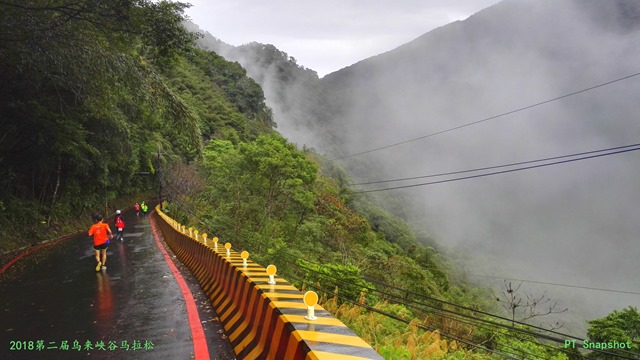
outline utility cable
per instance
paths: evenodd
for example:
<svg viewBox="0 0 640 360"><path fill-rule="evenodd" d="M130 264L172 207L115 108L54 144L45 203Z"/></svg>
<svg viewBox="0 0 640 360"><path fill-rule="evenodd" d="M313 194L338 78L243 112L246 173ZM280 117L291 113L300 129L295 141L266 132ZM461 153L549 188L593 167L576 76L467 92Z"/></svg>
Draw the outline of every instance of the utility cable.
<svg viewBox="0 0 640 360"><path fill-rule="evenodd" d="M479 322L484 324L475 323L473 325L466 321L441 314L433 314L441 317L446 318L480 328L485 328L488 326L500 327L510 331L518 332L523 334L550 341L563 345L566 338L572 338L576 340L583 340L575 336L564 334L532 325L469 308L427 296L423 297L466 309L470 311L476 312L501 319L506 321L560 335L566 337L563 339L538 333L485 319L480 318L446 309L442 309L428 304L418 302L414 300L408 300L412 303L435 309L435 311L450 313L470 320ZM337 283L351 285L342 280L330 275L321 273L315 270L285 259L279 258L297 268L312 272L322 277L326 277L334 279ZM395 303L424 312L429 313L431 312L423 308L418 308L414 305L409 304L405 299L392 301ZM370 291L379 293L389 298L402 298L394 294L390 294L380 290L360 285L359 287ZM553 347L540 341L539 345L545 347L549 347L557 351L566 352L566 350ZM617 355L605 350L597 349L588 349L599 353L610 355ZM283 250L281 254L286 257L297 258ZM385 284L388 287L399 289L413 294L420 295L406 290ZM636 356L638 354L630 351L620 350L622 352ZM635 359L630 357L621 357L628 359ZM308 263L314 264L312 261Z"/></svg>
<svg viewBox="0 0 640 360"><path fill-rule="evenodd" d="M438 181L393 187L369 190L357 191L351 192L348 194L358 194L384 191L408 188L431 185L451 182L471 179L495 175L502 174L531 169L554 165L601 157L623 153L640 150L640 146L635 148L616 151L603 154L587 156L579 158L560 161L537 165L528 166L520 168L487 173Z"/></svg>
<svg viewBox="0 0 640 360"><path fill-rule="evenodd" d="M413 303L435 309L430 311L423 308L418 308L414 305L408 303L402 300L393 302L427 313L430 312L437 316L480 328L485 328L488 326L496 326L528 335L559 343L565 341L560 339L519 328L512 327L489 320L479 318L451 310L438 308L432 305L421 303L414 300L409 300ZM406 293L414 294L426 299L465 309L474 312L504 320L504 321L513 322L512 320L502 317L442 300L414 293L405 289L400 288L373 280L364 278L367 281L380 284L385 287L399 290ZM283 250L282 255L295 259L292 261L280 258L296 268L312 272L322 277L327 277L332 279L338 283L345 285L350 285L339 279L307 267L304 267L297 263L297 257ZM547 332L553 333L577 340L583 340L583 339L532 325L515 321L520 325L538 329ZM389 298L393 298L400 299L399 295L391 294L372 288L366 288L373 292L377 292ZM443 311L454 315L463 317L477 322L473 324L463 320L442 314ZM185 211L193 216L193 211L179 201L179 206L184 208ZM590 349L601 353L613 355L605 351ZM244 247L243 242L237 241L235 242ZM538 343L542 346L550 346L543 343ZM321 264L308 262L317 266ZM437 310L439 313L432 313ZM635 353L629 352L631 354L636 355ZM206 226L202 221L200 223ZM561 349L552 348L561 351Z"/></svg>
<svg viewBox="0 0 640 360"><path fill-rule="evenodd" d="M605 86L632 78L636 76L640 75L640 72L633 74L583 89L543 101L530 105L496 115L451 128L432 133L422 136L384 146L379 147L364 151L336 158L331 160L332 161L345 159L373 152L397 146L449 132L491 120L509 115L546 104L552 102L569 97Z"/></svg>
<svg viewBox="0 0 640 360"><path fill-rule="evenodd" d="M363 307L380 314L409 324L411 322L404 319L400 319L393 315L365 305L358 301L354 301L343 295L333 294L338 297L355 305ZM485 324L471 323L456 318L452 318L439 314L438 315L455 321L473 326L477 328L486 330L491 328L494 324L490 322L488 324L482 319L478 319ZM502 324L497 324L508 330L522 332L523 334L540 338L541 336L538 334L526 331L527 330L512 327ZM306 281L298 276L288 275L302 283L321 290L326 293L332 293L334 292L322 288L315 284ZM569 350L563 348L557 347L541 342L536 345L558 352L570 354ZM526 352L521 349L516 349L505 344L500 344L501 347L510 349L541 359L547 359L538 355ZM420 309L403 302L392 301L392 303L399 304L409 308L416 309L428 313L425 309ZM626 359L635 359L630 357L621 356L602 350L591 350L593 351L605 354L617 356ZM564 343L565 340L542 336L542 338L560 343ZM436 329L445 337L451 338L452 337L441 331L443 330ZM436 328L428 327L420 327L433 332ZM514 336L516 335L502 334L505 336ZM308 270L315 272L312 268ZM294 266L300 267L297 263ZM629 352L630 354L635 355L635 353ZM486 349L480 346L480 349Z"/></svg>
<svg viewBox="0 0 640 360"><path fill-rule="evenodd" d="M543 335L522 329L505 326L502 324L460 313L450 310L442 309L426 304L411 300L411 302L424 306L431 307L440 312L448 312L458 316L467 317L469 320L489 324L485 325L476 323L472 324L466 321L441 314L436 315L469 325L477 327L496 326L502 327L536 337L557 342L561 342L564 340L559 340L550 336ZM329 275L324 274L307 267L303 267L296 262L284 260L299 269L313 272L321 276L332 278L340 283L345 284L345 282ZM429 311L423 308L418 308L403 301L394 301L405 306L428 313ZM538 328L544 331L560 334L575 339L579 338L523 323L521 324L530 327ZM377 292L387 296L387 297L400 298L400 296L393 294L389 294L376 289L369 288L369 290ZM179 201L176 201L180 207L193 216L193 211ZM446 303L450 305L465 308L462 306L434 298L423 296L428 299ZM407 290L395 287L385 284L385 286L394 288L411 293ZM296 259L298 258L283 251L286 256ZM484 313L475 309L467 308L465 309L475 312ZM500 318L499 316L487 313L484 314ZM606 354L612 354L605 351L597 351ZM561 352L562 349L552 348ZM543 346L550 346L545 344L539 343ZM502 318L511 322L511 319ZM632 352L629 352L631 354L638 355Z"/></svg>
<svg viewBox="0 0 640 360"><path fill-rule="evenodd" d="M550 285L556 286L576 288L583 289L610 292L628 294L636 295L640 295L640 292L626 291L622 290L618 290L599 288L565 284L546 282L530 280L516 279L504 277L500 277L480 274L466 273L467 275L497 279L506 280L519 281L521 282L532 283Z"/></svg>
<svg viewBox="0 0 640 360"><path fill-rule="evenodd" d="M449 319L460 323L464 323L471 326L477 327L482 326L477 323L480 322L488 322L482 319L450 310L440 308L436 306L418 302L414 300L410 300L411 303L405 301L398 295L387 293L377 289L363 286L358 287L372 292L376 292L381 294L388 299L396 298L401 300L393 300L394 303L397 303L424 313L431 313L445 319ZM313 273L322 278L326 278L334 280L334 285L339 287L346 288L350 285L353 285L331 275L321 273L311 268L299 264L295 261L292 261L281 258L279 259L293 266L287 269L296 268L305 271L305 273ZM298 259L296 257L284 251L280 254L288 258ZM470 319L467 321L463 320L453 316L460 316ZM418 307L417 305L425 306L434 310L427 310L422 307ZM448 313L453 314L450 316L444 315L443 313ZM437 314L432 312L437 310Z"/></svg>
<svg viewBox="0 0 640 360"><path fill-rule="evenodd" d="M580 338L540 327L517 321L479 310L460 305L444 300L420 294L372 279L366 277L362 277L363 280L377 284L384 288L391 288L405 293L414 295L425 300L434 301L438 303L463 309L472 312L481 314L508 322L512 322L520 325L529 327L567 337L580 340ZM342 280L334 276L322 273L308 267L301 265L295 261L297 257L288 253L288 252L282 249L280 255L284 255L280 259L297 268L314 273L322 277L326 277L331 278L342 284L347 284ZM451 310L439 308L434 306L416 301L411 299L410 301L414 303L433 308L438 311L442 312L446 312L465 317L477 321L488 322L492 325L499 324L488 320L479 318ZM359 286L370 291L379 293L389 298L398 298L403 300L397 302L406 306L411 306L401 296L382 291L374 288ZM518 329L525 334L540 337L540 334L522 329ZM308 263L319 267L321 264L305 260ZM554 340L555 338L544 336L548 340ZM286 258L291 258L295 260L286 260Z"/></svg>
<svg viewBox="0 0 640 360"><path fill-rule="evenodd" d="M465 173L508 167L546 161L579 156L596 153L616 150L640 146L640 142L636 144L621 146L604 149L590 151L565 155L557 156L534 160L531 160L507 164L485 167L466 170L435 174L426 175L395 179L373 181L350 184L353 186L367 185L392 182L412 180L435 177L454 175Z"/></svg>
<svg viewBox="0 0 640 360"><path fill-rule="evenodd" d="M393 288L427 299L432 300L456 307L462 308L474 312L480 313L485 315L531 328L537 329L562 336L566 338L571 338L577 340L583 340L577 337L551 330L506 318L496 315L456 304L410 291L364 277L363 279L372 282L377 283L386 288ZM563 343L564 339L555 338L551 336L541 334L524 329L508 326L488 320L475 317L466 314L460 313L450 310L438 308L430 305L411 300L411 302L434 308L439 311L444 311L474 320L491 324L492 325L501 327L528 335L559 343ZM294 261L285 260L281 257L280 259L292 265L297 268L309 271L315 273L320 276L332 278L338 282L344 284L345 282L331 275L321 273L313 269L302 266ZM401 298L397 295L389 294L379 290L361 286L361 287L371 291L380 293L389 297ZM280 254L291 258L297 259L296 257L283 250ZM393 301L396 303L409 307L413 307L405 301ZM592 350L593 351L613 355L613 354L603 350ZM312 265L321 266L318 264L304 260ZM636 353L624 351L633 355L637 355ZM423 309L423 311L429 312Z"/></svg>
<svg viewBox="0 0 640 360"><path fill-rule="evenodd" d="M372 279L362 275L362 279L368 282L376 284L383 288L392 289L397 290L405 294L410 294L419 298L451 306L472 312L482 314L486 316L493 317L504 321L511 322L524 326L536 328L536 329L549 332L554 332L554 331L522 322L517 321L497 315L461 305L423 294L419 294L409 290L391 285L378 280ZM296 256L292 255L285 250L281 250L284 256L298 260ZM330 276L306 267L304 268L322 276ZM306 262L317 267L321 267L322 265L318 263L306 260L303 260ZM578 339L580 338L565 334L556 332L557 335ZM287 261L287 262L297 267L301 267L298 263L294 261ZM373 290L379 292L379 290Z"/></svg>
<svg viewBox="0 0 640 360"><path fill-rule="evenodd" d="M518 332L552 341L560 342L565 341L549 336L540 334L523 329L515 328L511 326L480 318L474 316L424 303L411 299L402 298L400 295L398 295L362 285L359 285L359 288L375 293L379 293L388 299L399 299L397 300L391 300L395 303L424 312L431 312L423 308L415 306L418 305L433 309L433 311L441 312L436 315L453 320L460 321L460 319L449 317L440 313L449 313L456 316L464 317L472 321L485 323L490 325L504 328L508 330L514 330ZM322 277L334 279L335 283L347 286L352 284L346 282L334 276L326 274L320 273L312 269L290 261L284 260L288 263L308 271L313 272ZM514 322L520 325L531 326L528 324L518 322ZM506 321L512 322L512 319L499 318ZM439 299L424 297L430 300L437 300ZM476 322L473 326L479 326ZM469 309L471 311L478 312L472 309ZM443 300L438 302L443 303Z"/></svg>
<svg viewBox="0 0 640 360"><path fill-rule="evenodd" d="M371 312L374 312L387 317L404 323L408 325L412 324L421 329L432 332L436 331L443 337L460 342L474 348L482 350L508 358L513 359L510 354L498 350L490 349L472 341L472 340L449 334L448 333L434 327L412 322L412 321L393 314L362 303L356 300L351 299L346 296L333 293L336 297L352 304L356 306L361 307ZM294 275L292 276L301 283L322 292L330 294L331 291L316 284L311 283ZM522 350L515 350L525 354L540 358L540 357ZM501 347L514 350L514 348L502 343ZM477 324L476 327L480 327Z"/></svg>
<svg viewBox="0 0 640 360"><path fill-rule="evenodd" d="M461 338L457 336L451 335L444 333L437 329L421 324L412 323L416 326L424 330L433 332L437 330L440 334L442 336L481 350L487 351L493 354L499 355L509 359L516 359L509 354L505 354L496 350L490 349L479 344L474 343L469 340ZM354 305L364 308L369 311L374 312L407 324L411 324L411 321L408 320L401 317L353 300L346 297L347 296L335 295L339 298ZM321 292L332 293L332 292L317 285L310 283L294 275L292 277L302 283Z"/></svg>
<svg viewBox="0 0 640 360"><path fill-rule="evenodd" d="M365 280L374 283L376 283L386 288L390 288L395 289L420 297L437 300L449 305L470 311L482 314L486 316L492 317L506 321L515 323L524 326L554 334L564 337L565 339L584 340L580 338L572 335L548 329L539 326L528 324L523 322L517 321L493 314L480 310L471 308L435 298L420 294L401 288L388 284L372 279L365 277L362 278ZM639 354L629 351L622 350L622 352L628 353L633 355L637 355ZM589 349L595 351L597 350ZM530 335L534 335L534 333Z"/></svg>

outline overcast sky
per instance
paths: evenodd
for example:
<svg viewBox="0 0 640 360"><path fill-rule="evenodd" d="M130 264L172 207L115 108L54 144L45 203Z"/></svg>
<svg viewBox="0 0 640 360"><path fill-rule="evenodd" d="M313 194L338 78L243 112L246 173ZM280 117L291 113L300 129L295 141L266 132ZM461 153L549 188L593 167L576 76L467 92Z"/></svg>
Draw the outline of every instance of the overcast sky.
<svg viewBox="0 0 640 360"><path fill-rule="evenodd" d="M479 11L500 1L498 0L404 0L400 1L382 0L334 0L312 1L288 0L184 0L194 5L185 12L199 27L225 42L235 46L254 41L273 45L297 59L298 64L316 71L320 77L372 56L385 52L410 41L433 29L458 20L462 20Z"/></svg>

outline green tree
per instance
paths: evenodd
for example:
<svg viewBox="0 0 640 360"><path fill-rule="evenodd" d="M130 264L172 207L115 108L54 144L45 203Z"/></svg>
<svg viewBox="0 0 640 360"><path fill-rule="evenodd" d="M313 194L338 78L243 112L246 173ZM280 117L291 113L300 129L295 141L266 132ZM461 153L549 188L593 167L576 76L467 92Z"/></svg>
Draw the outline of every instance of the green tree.
<svg viewBox="0 0 640 360"><path fill-rule="evenodd" d="M124 192L137 191L150 185L149 181L135 177L137 171L151 171L151 153L160 143L165 148L177 147L182 152L198 153L200 136L197 120L189 107L166 86L156 69L188 51L196 37L182 27L184 4L162 1L132 0L106 1L72 0L32 0L26 1L4 0L0 2L0 146L0 201L8 211L0 213L0 240L10 233L14 224L29 224L37 234L52 234L44 229L36 229L44 218L47 227L53 219L75 216ZM163 140L168 134L175 135L175 139Z"/></svg>
<svg viewBox="0 0 640 360"><path fill-rule="evenodd" d="M630 306L620 311L616 310L603 318L588 321L589 325L587 332L590 341L597 342L612 342L615 340L619 342L630 342L631 346L630 350L640 356L640 313L636 307ZM616 359L617 357L613 355L608 355L594 352L589 355L590 358L597 359ZM606 349L610 353L629 355L615 349Z"/></svg>
<svg viewBox="0 0 640 360"><path fill-rule="evenodd" d="M313 189L317 174L317 169L314 163L307 160L303 154L278 134L260 135L256 140L250 143L241 143L235 148L230 141L213 140L205 147L204 159L210 184L216 184L210 187L205 197L217 205L208 218L215 221L214 225L228 236L260 251L263 241L273 239L284 239L294 235L298 223L302 221L313 207L315 196Z"/></svg>

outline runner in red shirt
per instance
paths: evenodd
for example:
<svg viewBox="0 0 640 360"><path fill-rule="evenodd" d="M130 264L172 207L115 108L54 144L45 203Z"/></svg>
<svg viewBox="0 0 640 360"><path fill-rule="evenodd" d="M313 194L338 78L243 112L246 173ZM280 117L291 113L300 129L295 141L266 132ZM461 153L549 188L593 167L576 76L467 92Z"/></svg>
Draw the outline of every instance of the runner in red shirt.
<svg viewBox="0 0 640 360"><path fill-rule="evenodd" d="M94 225L90 228L88 233L90 236L93 235L93 240L95 253L95 257L97 262L96 271L106 270L106 260L107 256L106 251L109 245L109 241L113 236L108 224L104 223L102 215L97 214L94 219Z"/></svg>
<svg viewBox="0 0 640 360"><path fill-rule="evenodd" d="M116 210L116 216L114 220L114 223L117 230L116 240L124 241L123 240L123 230L125 226L125 224L120 210Z"/></svg>

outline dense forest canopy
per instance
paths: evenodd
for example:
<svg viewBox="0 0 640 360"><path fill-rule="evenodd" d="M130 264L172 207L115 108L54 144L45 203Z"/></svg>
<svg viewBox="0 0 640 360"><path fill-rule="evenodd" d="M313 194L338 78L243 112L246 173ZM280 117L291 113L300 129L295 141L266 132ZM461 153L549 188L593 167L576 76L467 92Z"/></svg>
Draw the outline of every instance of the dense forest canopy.
<svg viewBox="0 0 640 360"><path fill-rule="evenodd" d="M1 242L14 231L12 223L51 224L70 216L78 216L120 196L149 189L152 181L138 173L153 173L157 164L155 152L178 155L189 161L201 155L203 140L235 131L246 141L248 133L268 130L273 123L270 111L265 105L261 88L245 75L244 69L212 53L206 53L192 47L197 35L186 31L182 25L186 3L136 0L104 1L63 0L59 1L1 1L0 6L0 116L2 131L0 137L0 206ZM46 229L36 227L20 232L37 241Z"/></svg>

